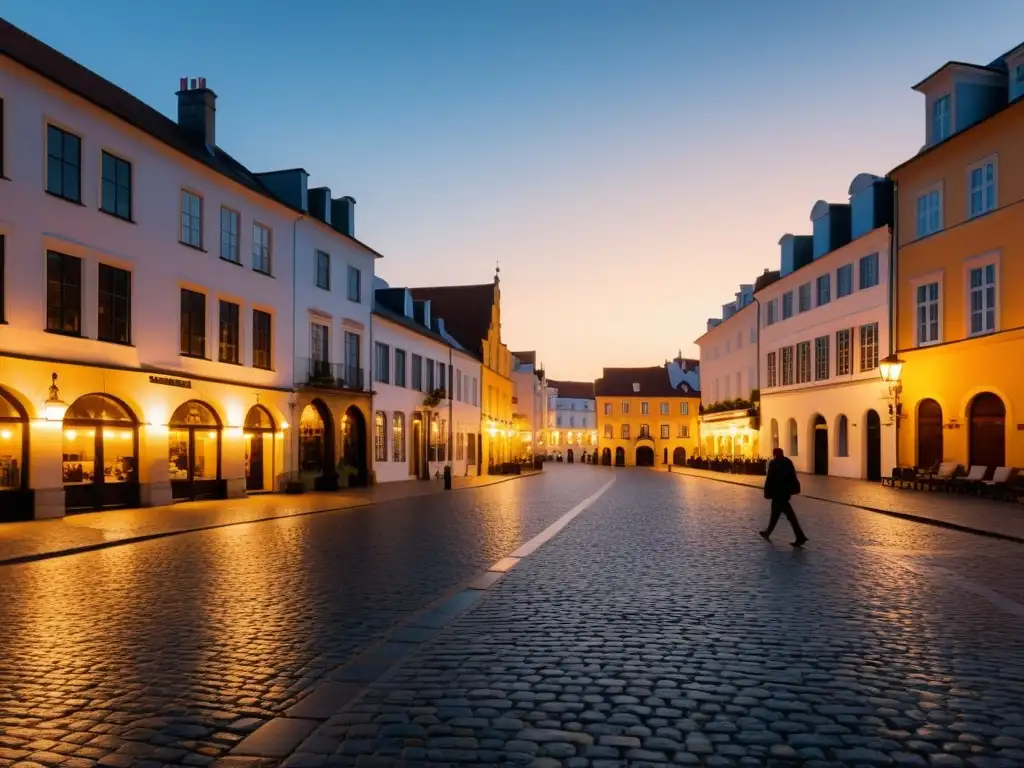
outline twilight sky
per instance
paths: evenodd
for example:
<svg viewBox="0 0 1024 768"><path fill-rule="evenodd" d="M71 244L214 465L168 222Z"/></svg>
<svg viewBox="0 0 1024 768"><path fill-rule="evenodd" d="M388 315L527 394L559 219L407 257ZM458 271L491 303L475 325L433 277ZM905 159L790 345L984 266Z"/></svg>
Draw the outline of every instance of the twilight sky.
<svg viewBox="0 0 1024 768"><path fill-rule="evenodd" d="M848 184L859 171L883 174L920 148L924 134L923 98L909 87L951 58L985 64L1021 41L1024 5L1020 0L859 0L855 3L797 0L319 0L297 4L266 0L179 0L163 3L128 0L0 0L3 16L174 118L179 77L204 75L218 95L218 144L255 171L301 166L311 173L310 184L357 198L356 235L384 254L377 272L394 286L487 282L501 261L504 340L514 349L536 349L552 379L593 379L603 366L658 365L678 351L696 357L694 341L742 283L778 263L778 239L784 232L810 233L809 213L817 198L846 202Z"/></svg>

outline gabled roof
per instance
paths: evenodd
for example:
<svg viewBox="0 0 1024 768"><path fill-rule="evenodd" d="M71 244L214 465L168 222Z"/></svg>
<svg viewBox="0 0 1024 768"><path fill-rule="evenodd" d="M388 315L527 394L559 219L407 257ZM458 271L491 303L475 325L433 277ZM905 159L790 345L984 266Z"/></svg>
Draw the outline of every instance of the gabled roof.
<svg viewBox="0 0 1024 768"><path fill-rule="evenodd" d="M380 301L376 301L373 308L373 313L384 319L406 328L446 347L453 346L436 331L427 327L400 313L395 311Z"/></svg>
<svg viewBox="0 0 1024 768"><path fill-rule="evenodd" d="M521 363L529 365L530 364L536 364L536 351L525 351L523 352L512 352L511 354L518 359Z"/></svg>
<svg viewBox="0 0 1024 768"><path fill-rule="evenodd" d="M595 382L594 387L596 396L653 397L696 397L700 394L684 383L677 388L673 387L665 366L638 368L604 368L602 377ZM639 391L634 390L634 383L639 383Z"/></svg>
<svg viewBox="0 0 1024 768"><path fill-rule="evenodd" d="M478 357L482 357L483 341L487 338L490 328L495 287L493 283L477 285L409 288L415 300L429 300L431 304L431 316L443 318L446 331L450 334L464 347Z"/></svg>
<svg viewBox="0 0 1024 768"><path fill-rule="evenodd" d="M6 56L42 77L71 92L221 175L282 206L298 213L304 213L275 195L259 181L255 174L219 147L211 154L203 144L195 140L180 128L176 122L121 88L0 17L0 55ZM337 234L360 245L377 257L382 256L357 238L334 229Z"/></svg>
<svg viewBox="0 0 1024 768"><path fill-rule="evenodd" d="M563 381L558 381L548 380L548 386L557 389L557 396L560 398L587 399L591 400L595 399L595 386L593 382Z"/></svg>

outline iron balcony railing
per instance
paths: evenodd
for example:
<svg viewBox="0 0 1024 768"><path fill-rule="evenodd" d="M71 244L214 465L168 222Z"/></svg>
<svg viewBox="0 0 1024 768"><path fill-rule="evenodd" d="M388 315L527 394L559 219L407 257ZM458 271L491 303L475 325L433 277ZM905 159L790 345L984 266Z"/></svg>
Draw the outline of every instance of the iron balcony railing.
<svg viewBox="0 0 1024 768"><path fill-rule="evenodd" d="M296 364L297 384L302 385L360 390L364 390L364 368L310 358L297 358Z"/></svg>

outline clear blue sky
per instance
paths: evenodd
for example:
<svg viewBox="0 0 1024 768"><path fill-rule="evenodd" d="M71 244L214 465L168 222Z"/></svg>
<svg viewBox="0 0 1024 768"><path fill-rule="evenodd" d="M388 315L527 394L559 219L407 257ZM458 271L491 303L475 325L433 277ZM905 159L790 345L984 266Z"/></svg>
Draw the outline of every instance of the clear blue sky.
<svg viewBox="0 0 1024 768"><path fill-rule="evenodd" d="M795 0L615 0L320 0L302 3L233 0L156 2L132 0L3 1L4 17L173 117L179 77L203 75L218 94L218 143L256 171L303 165L312 183L357 198L357 235L386 255L377 271L393 285L486 282L501 260L505 341L514 349L536 349L552 378L594 378L603 366L657 364L677 352L696 354L692 342L737 288L778 262L778 239L784 232L810 232L809 212L817 198L844 201L849 181L862 170L882 174L919 149L924 137L923 98L909 87L951 58L986 63L1022 40L1024 3L1019 0L861 0L855 3Z"/></svg>

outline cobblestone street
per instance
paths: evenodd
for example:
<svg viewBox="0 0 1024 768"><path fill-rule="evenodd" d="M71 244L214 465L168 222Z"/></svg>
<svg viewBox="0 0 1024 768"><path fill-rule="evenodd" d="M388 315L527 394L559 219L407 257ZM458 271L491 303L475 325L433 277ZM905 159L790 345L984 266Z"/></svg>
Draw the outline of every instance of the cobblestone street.
<svg viewBox="0 0 1024 768"><path fill-rule="evenodd" d="M795 504L812 541L806 550L792 550L785 522L770 545L755 535L767 517L766 504L757 490L663 473L621 470L609 492L533 556L525 559L433 643L372 685L365 697L322 726L288 762L292 766L511 763L542 766L697 765L841 765L1024 766L1024 655L1018 643L1024 629L1019 546L803 499Z"/></svg>

